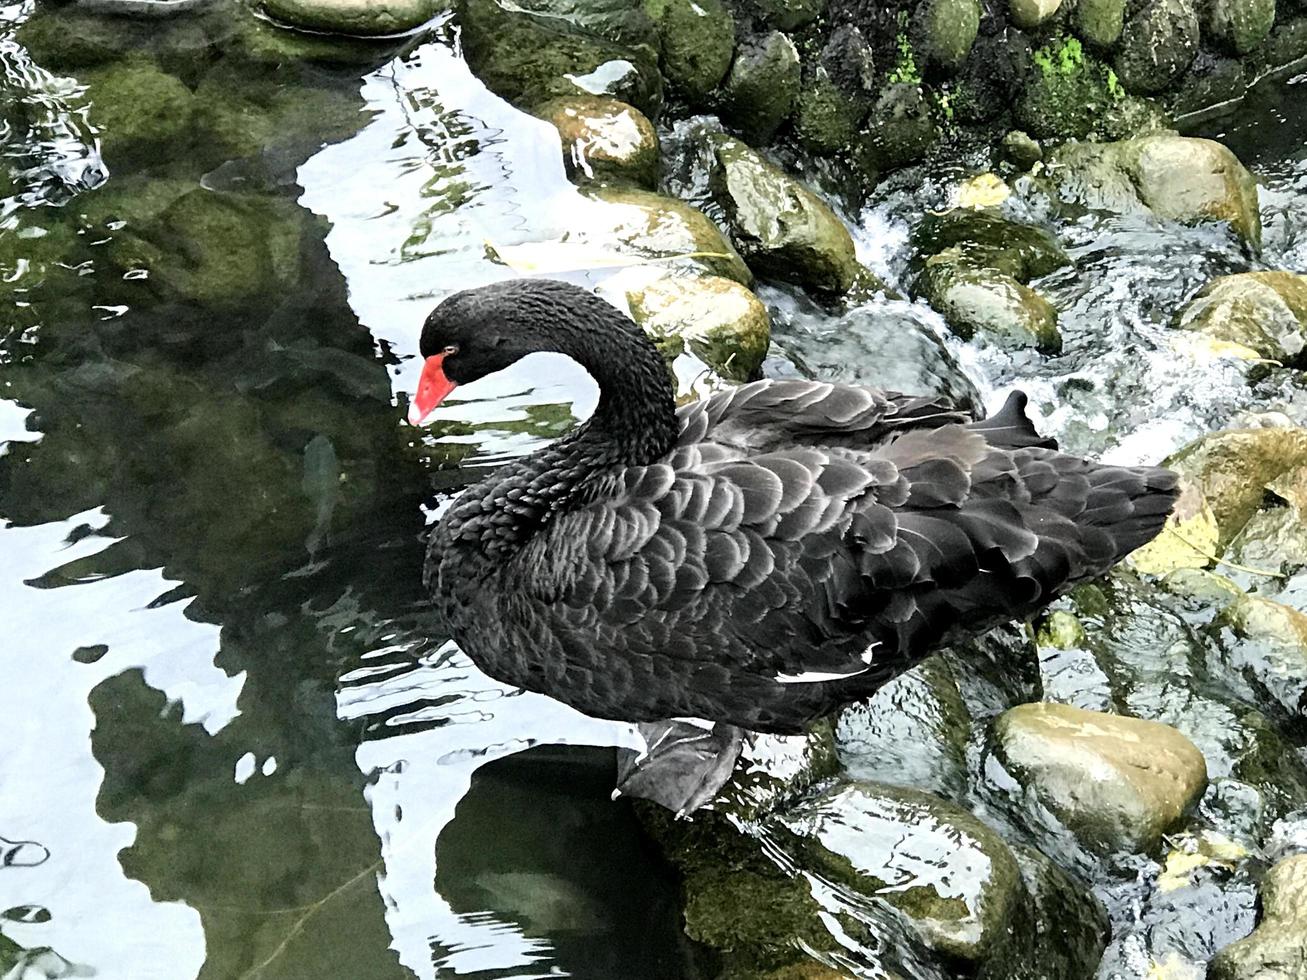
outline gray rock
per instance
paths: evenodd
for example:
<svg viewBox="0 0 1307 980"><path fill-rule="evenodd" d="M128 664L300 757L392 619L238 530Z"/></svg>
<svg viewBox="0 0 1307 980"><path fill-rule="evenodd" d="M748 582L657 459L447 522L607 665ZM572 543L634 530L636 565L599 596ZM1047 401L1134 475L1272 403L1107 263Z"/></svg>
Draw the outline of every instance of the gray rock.
<svg viewBox="0 0 1307 980"><path fill-rule="evenodd" d="M1072 13L1073 23L1077 34L1086 41L1095 46L1104 49L1110 49L1117 43L1123 30L1126 7L1126 0L1079 0Z"/></svg>
<svg viewBox="0 0 1307 980"><path fill-rule="evenodd" d="M512 6L522 11L539 15L556 24L563 24L571 29L604 38L627 48L645 48L656 52L659 42L658 30L648 15L636 0L513 0Z"/></svg>
<svg viewBox="0 0 1307 980"><path fill-rule="evenodd" d="M1043 153L1040 144L1023 131L1015 130L1008 132L1004 137L1001 146L1005 158L1018 168L1022 170L1029 170L1037 163L1043 160Z"/></svg>
<svg viewBox="0 0 1307 980"><path fill-rule="evenodd" d="M1175 729L1155 722L1083 710L1065 705L1041 703L1017 706L1004 714L996 724L997 752L1018 783L1029 790L1087 846L1104 851L1150 851L1201 795L1207 781L1206 764L1199 750Z"/></svg>
<svg viewBox="0 0 1307 980"><path fill-rule="evenodd" d="M1115 59L1115 67L1122 84L1131 92L1146 94L1164 91L1189 68L1198 51L1200 34L1198 17L1192 0L1145 0L1141 8L1126 21L1120 39L1120 46Z"/></svg>
<svg viewBox="0 0 1307 980"><path fill-rule="evenodd" d="M801 74L798 53L790 39L777 30L760 37L751 38L738 46L724 89L722 110L724 119L732 126L742 131L751 142L766 143L789 117L799 96Z"/></svg>
<svg viewBox="0 0 1307 980"><path fill-rule="evenodd" d="M818 18L825 8L825 0L749 0L748 4L766 24L784 31L796 30L806 26Z"/></svg>
<svg viewBox="0 0 1307 980"><path fill-rule="evenodd" d="M916 33L919 40L918 48L928 63L946 74L956 73L967 59L978 32L981 12L978 0L925 0L918 9Z"/></svg>
<svg viewBox="0 0 1307 980"><path fill-rule="evenodd" d="M923 159L938 135L929 105L919 85L899 82L886 85L881 91L871 110L868 121L865 149L877 168L886 170L907 165Z"/></svg>
<svg viewBox="0 0 1307 980"><path fill-rule="evenodd" d="M1307 977L1307 855L1300 854L1282 859L1267 872L1261 887L1262 918L1256 929L1247 937L1220 950L1211 961L1208 972L1209 980L1302 980Z"/></svg>
<svg viewBox="0 0 1307 980"><path fill-rule="evenodd" d="M1214 39L1233 55L1243 56L1256 50L1270 32L1276 18L1276 0L1209 0L1203 7L1203 30L1205 35Z"/></svg>
<svg viewBox="0 0 1307 980"><path fill-rule="evenodd" d="M794 130L796 138L804 148L818 155L833 155L847 148L856 136L862 119L867 112L867 100L861 96L848 94L835 83L823 66L807 73L796 101L794 116Z"/></svg>
<svg viewBox="0 0 1307 980"><path fill-rule="evenodd" d="M655 23L661 40L660 66L669 83L693 100L702 99L715 89L725 76L731 64L735 44L734 23L731 13L719 0L644 0L644 8Z"/></svg>
<svg viewBox="0 0 1307 980"><path fill-rule="evenodd" d="M1008 9L1013 22L1018 27L1025 30L1037 28L1050 19L1062 7L1062 0L1009 0Z"/></svg>
<svg viewBox="0 0 1307 980"><path fill-rule="evenodd" d="M1006 347L1032 347L1049 354L1060 352L1062 341L1057 326L1057 310L1051 303L1032 288L1003 273L966 264L958 250L952 249L928 259L919 283L919 289L955 332L965 340L980 334Z"/></svg>
<svg viewBox="0 0 1307 980"><path fill-rule="evenodd" d="M1230 668L1240 674L1256 694L1278 706L1288 719L1300 720L1307 716L1307 615L1287 605L1263 597L1244 595L1222 610L1220 621L1229 627L1238 641L1228 646L1226 657Z"/></svg>
<svg viewBox="0 0 1307 980"><path fill-rule="evenodd" d="M279 22L309 31L367 36L399 34L417 28L446 8L443 0L259 0L263 9Z"/></svg>
<svg viewBox="0 0 1307 980"><path fill-rule="evenodd" d="M855 283L860 269L851 236L841 221L821 199L738 140L719 136L712 138L713 167L709 183L713 197L726 213L732 240L751 267L759 274L772 276L823 293L844 293Z"/></svg>
<svg viewBox="0 0 1307 980"><path fill-rule="evenodd" d="M1051 154L1050 181L1060 198L1095 209L1127 213L1148 209L1159 217L1191 223L1217 221L1226 223L1254 248L1261 245L1261 226L1256 181L1228 149L1214 141L1182 137L1171 134L1159 134L1112 143L1072 143Z"/></svg>
<svg viewBox="0 0 1307 980"><path fill-rule="evenodd" d="M1295 366L1303 363L1307 340L1307 276L1275 271L1244 273L1220 277L1208 283L1178 315L1177 325L1183 329L1196 330L1216 340L1248 348L1259 356Z"/></svg>
<svg viewBox="0 0 1307 980"><path fill-rule="evenodd" d="M1013 963L1007 975L1083 980L1094 977L1111 933L1111 927L1106 909L1096 896L1035 848L1015 844L1012 848L1034 907L1034 918L1039 925L1032 949L1020 963Z"/></svg>

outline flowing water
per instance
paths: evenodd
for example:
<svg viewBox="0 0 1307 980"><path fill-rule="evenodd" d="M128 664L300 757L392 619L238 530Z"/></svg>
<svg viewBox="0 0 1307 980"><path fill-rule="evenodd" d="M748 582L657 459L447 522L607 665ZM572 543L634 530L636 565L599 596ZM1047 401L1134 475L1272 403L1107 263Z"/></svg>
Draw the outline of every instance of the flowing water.
<svg viewBox="0 0 1307 980"><path fill-rule="evenodd" d="M539 354L466 390L437 426L418 433L400 421L415 379L418 325L445 293L512 274L488 257L486 243L553 241L585 228L594 206L566 182L554 130L494 98L467 71L446 28L388 50L367 47L351 59L294 60L270 55L218 13L192 28L163 26L143 52L48 66L14 37L31 5L0 7L0 253L6 309L0 333L0 963L9 978L93 976L107 980L264 977L678 978L709 974L702 953L680 934L675 880L624 805L610 803L614 745L630 743L630 731L486 679L428 623L419 583L424 528L475 471L544 444L594 407L594 385L570 361ZM1250 387L1234 369L1174 348L1165 324L1182 297L1222 271L1307 266L1307 164L1301 118L1286 123L1286 107L1307 93L1303 79L1269 91L1227 138L1263 179L1268 247L1252 261L1216 232L1083 218L1063 234L1077 265L1043 284L1064 312L1067 354L1047 361L944 340L969 396L991 403L1018 382L1073 449L1148 460L1252 407L1280 406L1301 419L1303 393L1281 374ZM778 350L768 372L873 375L879 353L831 331L829 317L774 286L763 289L776 314ZM193 131L154 141L137 139L103 76L115 60L168 66L193 94ZM942 201L945 174L886 186L860 222L866 260L901 278L907 224ZM940 339L941 323L925 306L883 302L874 312Z"/></svg>

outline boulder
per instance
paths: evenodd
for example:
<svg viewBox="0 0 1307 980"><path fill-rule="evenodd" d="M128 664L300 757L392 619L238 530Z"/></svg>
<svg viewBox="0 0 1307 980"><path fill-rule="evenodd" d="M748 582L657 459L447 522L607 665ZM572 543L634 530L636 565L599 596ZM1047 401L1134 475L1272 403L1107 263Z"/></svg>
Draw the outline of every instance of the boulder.
<svg viewBox="0 0 1307 980"><path fill-rule="evenodd" d="M1016 119L1030 134L1038 138L1084 138L1092 132L1102 132L1109 124L1113 113L1125 94L1108 68L1073 37L1051 40L1031 53L1024 86L1014 104Z"/></svg>
<svg viewBox="0 0 1307 980"><path fill-rule="evenodd" d="M755 272L782 279L821 293L844 293L855 283L860 270L852 238L842 222L820 198L738 140L719 136L712 138L711 148L713 157L710 185L712 196L726 214L732 240Z"/></svg>
<svg viewBox="0 0 1307 980"><path fill-rule="evenodd" d="M928 214L913 232L912 241L919 254L932 257L956 248L960 254L960 261L972 267L992 269L1024 283L1049 274L1071 264L1069 257L1049 232L1037 226L1019 223L992 211L960 207L944 213Z"/></svg>
<svg viewBox="0 0 1307 980"><path fill-rule="evenodd" d="M628 296L633 319L655 338L666 353L669 339L678 339L724 378L744 382L755 376L767 352L770 340L770 321L766 308L750 290L736 281L716 276L700 277L665 277L630 292Z"/></svg>
<svg viewBox="0 0 1307 980"><path fill-rule="evenodd" d="M768 142L779 128L790 116L800 92L800 64L797 50L788 37L777 30L765 35L748 39L739 45L724 87L722 112L726 122L743 133L750 142L760 144Z"/></svg>
<svg viewBox="0 0 1307 980"><path fill-rule="evenodd" d="M161 156L171 157L184 152L193 138L192 117L195 110L195 100L189 88L176 77L139 58L129 58L121 62L80 72L80 79L87 84L87 96L91 104L89 118L100 132L101 148L106 162L115 170L127 170L157 162Z"/></svg>
<svg viewBox="0 0 1307 980"><path fill-rule="evenodd" d="M657 183L659 167L659 140L653 124L637 109L618 100L588 96L577 96L552 100L535 109L535 114L553 124L559 131L565 165L571 178L578 181L603 180L625 182L651 188Z"/></svg>
<svg viewBox="0 0 1307 980"><path fill-rule="evenodd" d="M259 0L261 8L279 23L313 32L368 36L394 35L415 29L446 9L445 0Z"/></svg>
<svg viewBox="0 0 1307 980"><path fill-rule="evenodd" d="M958 71L967 59L978 33L981 13L979 0L926 0L918 7L916 31L919 49L928 64L948 75ZM1040 0L1018 0L1018 2L1040 2Z"/></svg>
<svg viewBox="0 0 1307 980"><path fill-rule="evenodd" d="M877 170L887 170L907 165L922 160L938 136L929 104L918 82L891 82L882 89L872 107L867 122L864 150Z"/></svg>
<svg viewBox="0 0 1307 980"><path fill-rule="evenodd" d="M1300 980L1307 975L1307 854L1298 854L1282 859L1268 871L1261 885L1260 896L1262 911L1261 921L1250 935L1218 951L1211 961L1208 970L1208 980Z"/></svg>
<svg viewBox="0 0 1307 980"><path fill-rule="evenodd" d="M1155 722L1089 711L1061 704L1035 703L1011 708L998 719L995 730L998 756L1021 787L1030 792L1088 847L1104 851L1150 852L1201 795L1207 781L1206 764L1200 751L1174 728Z"/></svg>
<svg viewBox="0 0 1307 980"><path fill-rule="evenodd" d="M1027 171L1043 160L1043 151L1041 145L1028 134L1020 130L1011 130L1004 136L1001 146L1004 157L1014 166L1020 170Z"/></svg>
<svg viewBox="0 0 1307 980"><path fill-rule="evenodd" d="M1062 0L1009 0L1008 7L1012 21L1019 28L1026 30L1031 30L1039 27L1051 18L1062 7Z"/></svg>
<svg viewBox="0 0 1307 980"><path fill-rule="evenodd" d="M1002 273L967 265L958 250L950 250L928 259L919 283L920 291L960 337L968 339L980 334L1005 347L1032 347L1044 353L1053 354L1060 352L1063 343L1057 327L1057 310L1050 302L1033 289Z"/></svg>
<svg viewBox="0 0 1307 980"><path fill-rule="evenodd" d="M1268 35L1276 20L1276 0L1207 0L1202 9L1204 35L1215 40L1231 54L1243 56L1255 51Z"/></svg>
<svg viewBox="0 0 1307 980"><path fill-rule="evenodd" d="M1109 49L1116 44L1122 32L1127 4L1125 0L1079 0L1072 11L1072 21L1077 35L1090 44L1102 49Z"/></svg>
<svg viewBox="0 0 1307 980"><path fill-rule="evenodd" d="M748 267L715 223L702 212L678 200L642 190L612 187L593 187L584 191L589 198L605 206L592 222L596 228L603 227L592 236L598 244L614 243L648 257L667 258L670 264L696 269L752 286L753 277Z"/></svg>
<svg viewBox="0 0 1307 980"><path fill-rule="evenodd" d="M1145 0L1124 24L1114 64L1117 74L1125 88L1133 93L1148 94L1164 91L1189 68L1199 50L1200 28L1194 0Z"/></svg>
<svg viewBox="0 0 1307 980"><path fill-rule="evenodd" d="M1219 620L1231 629L1237 641L1227 647L1226 658L1231 668L1239 673L1259 699L1272 701L1289 719L1301 722L1307 715L1307 615L1287 605L1263 597L1244 595L1223 609Z"/></svg>
<svg viewBox="0 0 1307 980"><path fill-rule="evenodd" d="M812 153L829 156L840 152L849 146L857 134L861 122L867 111L866 99L845 93L832 79L823 65L808 73L804 80L796 100L794 111L794 133L801 145Z"/></svg>
<svg viewBox="0 0 1307 980"><path fill-rule="evenodd" d="M528 108L556 98L591 95L610 96L632 105L648 116L656 116L662 101L662 78L648 48L623 46L597 35L581 33L564 22L503 8L494 0L461 0L460 15L462 50L470 69L491 91L519 107Z"/></svg>
<svg viewBox="0 0 1307 980"><path fill-rule="evenodd" d="M1161 218L1191 223L1209 221L1224 222L1254 248L1261 245L1261 228L1256 181L1228 149L1214 141L1161 134L1111 143L1071 143L1051 154L1050 180L1061 199L1095 209L1125 213L1147 209Z"/></svg>
<svg viewBox="0 0 1307 980"><path fill-rule="evenodd" d="M1243 273L1220 277L1207 284L1184 308L1177 317L1177 326L1198 331L1218 341L1238 345L1255 352L1257 356L1294 366L1302 365L1307 359L1307 275L1272 271Z"/></svg>
<svg viewBox="0 0 1307 980"><path fill-rule="evenodd" d="M656 25L661 43L660 65L669 83L691 100L702 99L714 90L724 78L731 64L735 44L734 23L731 13L720 0L644 0L644 8Z"/></svg>

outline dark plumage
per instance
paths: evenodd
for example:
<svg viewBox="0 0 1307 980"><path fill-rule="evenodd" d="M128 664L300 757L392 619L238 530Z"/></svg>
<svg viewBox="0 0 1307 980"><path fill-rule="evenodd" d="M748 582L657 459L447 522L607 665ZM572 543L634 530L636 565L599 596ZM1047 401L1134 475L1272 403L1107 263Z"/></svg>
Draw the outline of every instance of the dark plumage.
<svg viewBox="0 0 1307 980"><path fill-rule="evenodd" d="M585 289L557 282L519 280L462 292L447 299L427 318L421 351L448 386L481 377L536 349L563 352L590 370L602 392L593 418L553 446L513 463L467 489L433 532L424 575L455 639L483 671L504 682L548 694L590 715L638 722L690 716L764 732L797 733L811 720L870 694L949 637L1029 615L1073 584L1101 573L1159 532L1175 498L1175 475L1163 469L1104 466L1062 454L1033 429L1018 393L994 416L977 422L943 400L809 381L764 381L740 386L676 410L664 363L638 327Z"/></svg>

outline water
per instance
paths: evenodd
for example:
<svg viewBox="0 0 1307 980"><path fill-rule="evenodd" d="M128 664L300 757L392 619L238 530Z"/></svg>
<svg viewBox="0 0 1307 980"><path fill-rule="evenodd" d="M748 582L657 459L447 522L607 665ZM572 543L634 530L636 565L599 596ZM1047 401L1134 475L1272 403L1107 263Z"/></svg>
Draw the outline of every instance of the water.
<svg viewBox="0 0 1307 980"><path fill-rule="evenodd" d="M417 433L400 422L416 377L418 324L446 292L514 274L487 257L486 245L557 241L594 230L597 206L567 183L553 130L488 94L458 59L450 23L403 42L280 50L275 30L222 5L200 18L154 23L119 49L90 31L61 60L16 32L33 7L0 7L1 156L0 282L9 315L0 326L0 908L0 963L7 979L91 975L107 980L286 977L674 978L712 975L711 959L680 932L676 879L623 804L610 804L614 745L630 743L630 731L486 679L432 627L418 583L424 528L481 468L540 446L593 409L595 386L569 361L541 354L464 390L436 427ZM956 342L924 306L893 302L882 311L926 338L968 397L991 404L1018 381L1072 448L1148 460L1249 407L1281 406L1301 416L1301 393L1283 372L1250 389L1236 373L1173 356L1166 312L1213 274L1250 267L1304 268L1307 174L1300 135L1278 141L1239 129L1227 138L1266 178L1267 249L1253 261L1213 231L1086 221L1063 232L1078 267L1042 284L1065 310L1066 355L1049 361ZM877 347L832 358L830 316L772 285L762 290L778 319L778 351L768 372L872 375ZM877 269L902 276L907 224L926 207L939 207L932 185L887 187L862 218L859 247ZM105 73L130 61L140 97L166 107L164 135L136 132Z"/></svg>

